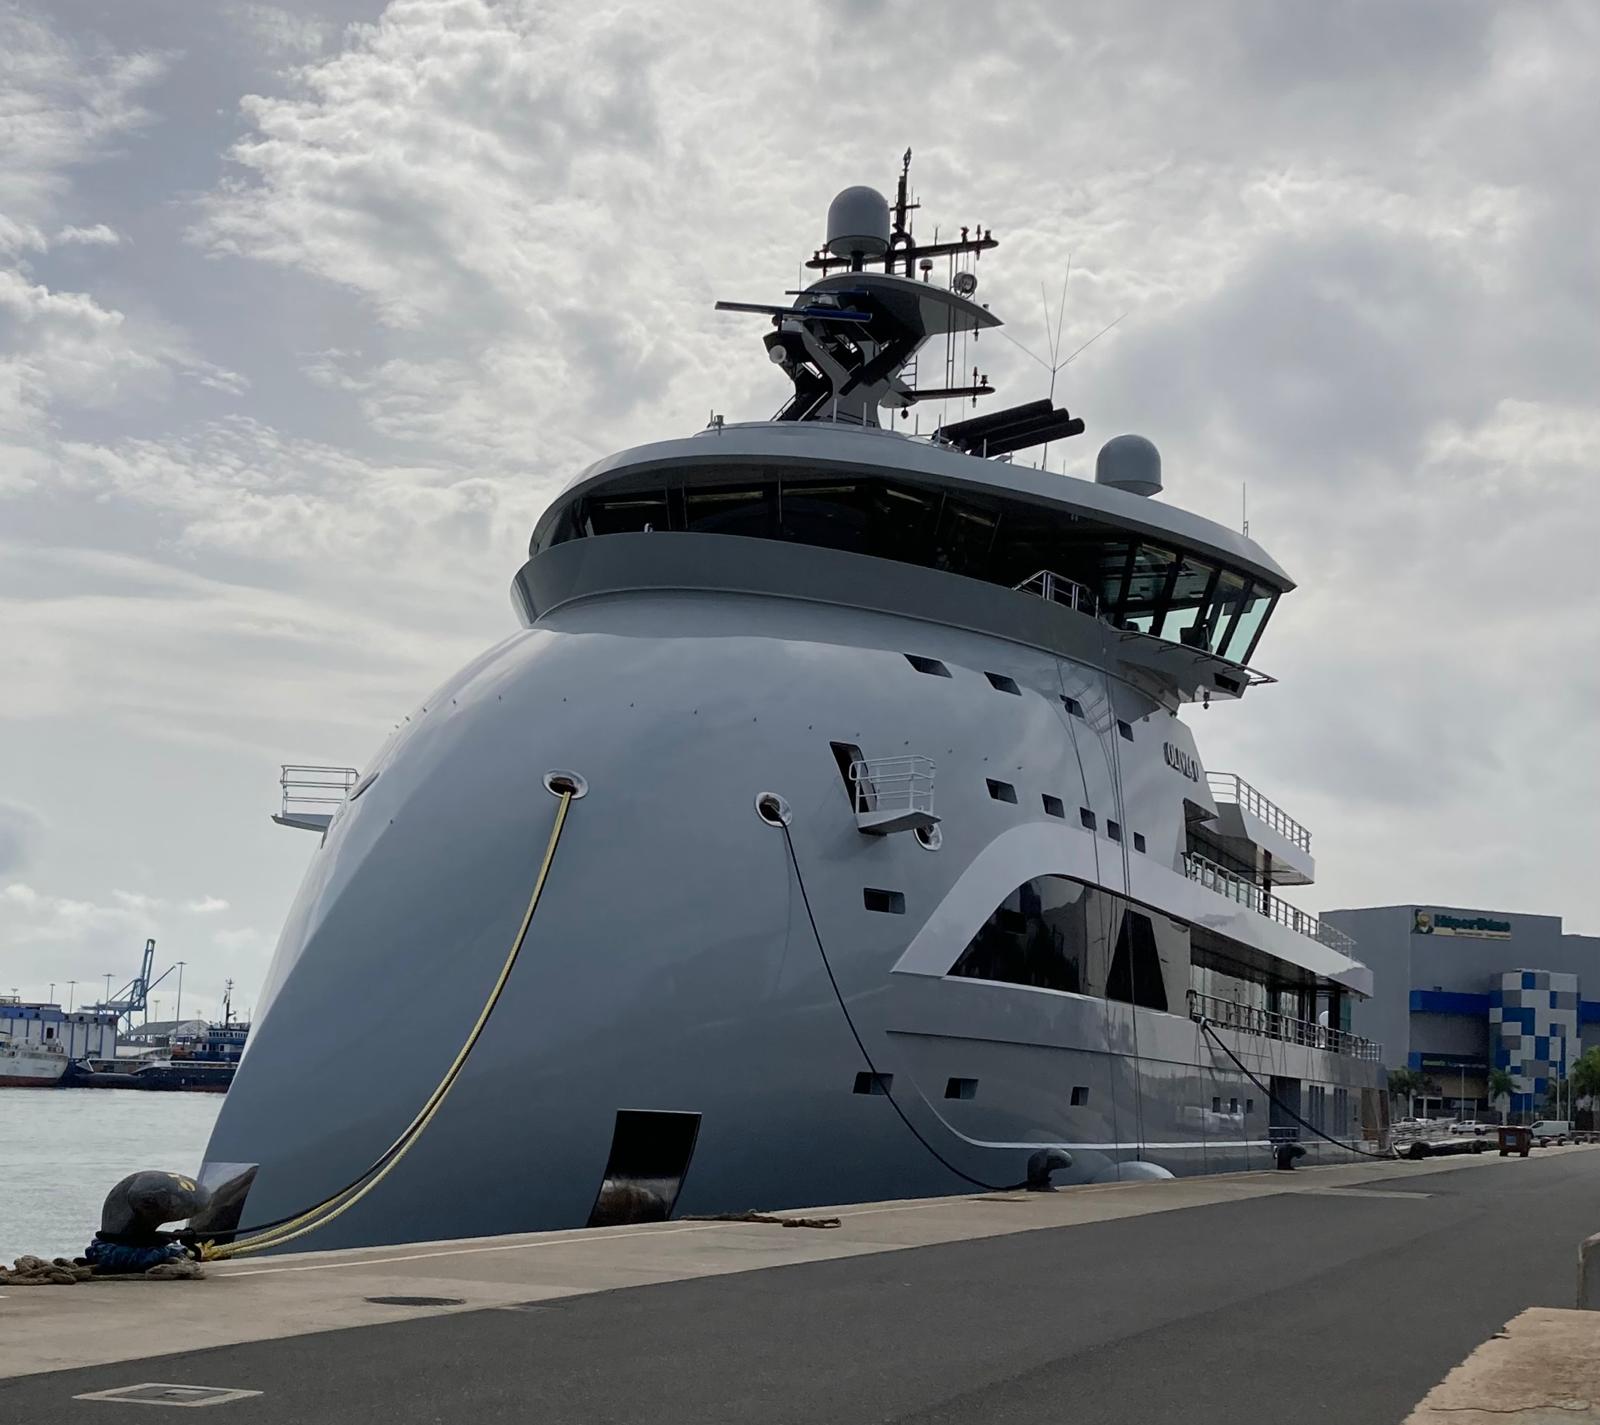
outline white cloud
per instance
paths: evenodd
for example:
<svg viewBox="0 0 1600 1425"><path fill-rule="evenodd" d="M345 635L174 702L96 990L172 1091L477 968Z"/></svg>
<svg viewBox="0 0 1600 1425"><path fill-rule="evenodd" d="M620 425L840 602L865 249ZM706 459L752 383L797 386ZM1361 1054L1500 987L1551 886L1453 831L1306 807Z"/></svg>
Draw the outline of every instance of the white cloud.
<svg viewBox="0 0 1600 1425"><path fill-rule="evenodd" d="M204 915L210 915L219 913L229 909L229 902L225 899L207 895L184 903L183 909L191 914Z"/></svg>
<svg viewBox="0 0 1600 1425"><path fill-rule="evenodd" d="M162 73L166 63L161 55L139 52L118 54L86 53L41 18L9 5L0 10L0 54L3 58L4 100L0 112L6 143L6 162L0 166L0 213L35 237L32 245L43 245L38 235L68 190L71 171L98 156L120 136L151 121L143 95ZM4 251L4 230L0 227L0 252Z"/></svg>
<svg viewBox="0 0 1600 1425"><path fill-rule="evenodd" d="M246 29L255 41L275 57L304 59L315 55L325 47L337 29L332 23L304 13L292 11L280 6L243 0L229 0L223 8L225 14Z"/></svg>
<svg viewBox="0 0 1600 1425"><path fill-rule="evenodd" d="M70 225L64 227L56 234L55 241L57 245L102 246L118 246L123 240L117 232L105 224L101 223L88 227L81 227Z"/></svg>

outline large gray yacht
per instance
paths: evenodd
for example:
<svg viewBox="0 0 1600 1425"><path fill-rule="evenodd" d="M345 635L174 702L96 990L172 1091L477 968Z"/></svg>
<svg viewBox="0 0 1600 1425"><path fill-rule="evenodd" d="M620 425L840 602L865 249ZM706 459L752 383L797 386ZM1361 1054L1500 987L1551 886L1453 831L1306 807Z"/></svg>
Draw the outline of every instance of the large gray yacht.
<svg viewBox="0 0 1600 1425"><path fill-rule="evenodd" d="M1314 878L1310 832L1239 775L1206 769L1184 709L1232 703L1272 680L1254 667L1288 574L1252 539L1163 501L1159 453L1134 434L1103 442L1078 478L1027 465L1028 452L1080 436L1084 422L1047 399L974 413L990 382L966 360L1000 319L978 300L979 259L998 244L986 228L919 245L903 168L896 200L856 187L835 198L808 285L777 303L718 304L764 326L766 351L792 390L772 420L728 423L614 454L577 475L540 516L511 588L520 626L415 708L330 815L301 821L322 835L275 954L243 1061L210 1141L203 1177L222 1192L220 1229L277 1221L384 1172L383 1181L314 1237L314 1245L368 1244L1009 1187L1052 1167L1058 1184L1263 1168L1284 1138L1329 1161L1384 1144L1388 1117L1377 1046L1347 1032L1349 1003L1372 987L1351 941L1284 898Z"/></svg>

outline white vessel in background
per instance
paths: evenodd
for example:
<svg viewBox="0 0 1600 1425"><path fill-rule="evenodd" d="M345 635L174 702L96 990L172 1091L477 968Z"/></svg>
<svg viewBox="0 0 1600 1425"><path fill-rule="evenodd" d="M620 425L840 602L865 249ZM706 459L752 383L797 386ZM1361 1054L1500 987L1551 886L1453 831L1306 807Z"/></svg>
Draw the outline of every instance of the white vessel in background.
<svg viewBox="0 0 1600 1425"><path fill-rule="evenodd" d="M1262 1168L1286 1135L1330 1161L1386 1140L1387 1102L1378 1047L1348 1032L1347 1004L1372 988L1350 940L1282 898L1314 878L1310 832L1239 776L1206 772L1182 708L1232 702L1269 679L1250 666L1288 575L1249 537L1162 501L1160 457L1137 435L1111 439L1080 478L1013 463L1015 453L1080 434L1084 423L1046 399L952 422L921 438L880 426L880 412L975 399L991 387L955 353L1000 320L975 300L977 256L998 244L986 229L919 246L902 171L896 205L862 187L838 195L810 285L782 304L718 304L767 319L766 353L793 391L773 420L710 427L604 458L569 483L539 519L512 594L523 626L427 698L327 815L279 818L321 835L266 980L249 1042L206 1153L219 1234L300 1213L387 1163L385 1178L313 1239L319 1247L488 1234L657 1217L941 1194L1018 1183L1043 1153L1065 1183ZM453 1088L400 1162L392 1145L451 1073ZM521 953L483 1019L510 945ZM485 1026L466 1060L451 1065L474 1023Z"/></svg>
<svg viewBox="0 0 1600 1425"><path fill-rule="evenodd" d="M62 1046L54 1042L28 1042L16 1040L12 1035L0 1035L0 1087L53 1087L60 1081L67 1068L69 1060Z"/></svg>

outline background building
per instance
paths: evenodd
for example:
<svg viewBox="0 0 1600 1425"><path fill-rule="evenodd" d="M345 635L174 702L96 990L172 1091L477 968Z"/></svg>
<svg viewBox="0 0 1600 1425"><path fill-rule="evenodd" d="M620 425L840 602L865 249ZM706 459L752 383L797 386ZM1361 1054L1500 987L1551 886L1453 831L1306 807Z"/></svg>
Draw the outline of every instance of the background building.
<svg viewBox="0 0 1600 1425"><path fill-rule="evenodd" d="M1373 996L1351 1005L1351 1029L1381 1043L1386 1066L1423 1070L1440 1085L1443 1112L1488 1112L1486 1077L1491 1066L1506 1067L1518 1082L1513 1111L1541 1108L1549 1084L1564 1073L1586 1048L1600 1046L1600 937L1563 933L1561 917L1419 905L1330 910L1320 918L1358 940L1358 956L1373 970Z"/></svg>
<svg viewBox="0 0 1600 1425"><path fill-rule="evenodd" d="M59 1004L47 1002L26 1002L15 996L0 996L0 1035L9 1035L19 1044L59 1042L70 1058L95 1057L111 1058L115 1055L117 1038L117 1017L113 1014L82 1010L65 1013Z"/></svg>

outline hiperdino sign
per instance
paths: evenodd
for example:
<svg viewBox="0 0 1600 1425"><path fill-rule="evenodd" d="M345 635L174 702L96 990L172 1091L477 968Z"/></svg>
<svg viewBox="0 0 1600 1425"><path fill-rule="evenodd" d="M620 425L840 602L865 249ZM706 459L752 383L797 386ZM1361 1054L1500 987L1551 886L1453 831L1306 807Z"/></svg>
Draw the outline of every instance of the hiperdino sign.
<svg viewBox="0 0 1600 1425"><path fill-rule="evenodd" d="M1509 921L1482 916L1459 916L1443 912L1417 909L1414 913L1413 933L1434 935L1500 939L1511 938L1511 925Z"/></svg>

